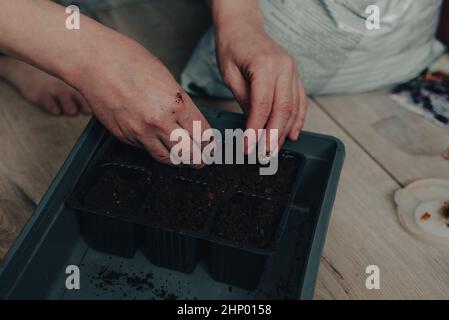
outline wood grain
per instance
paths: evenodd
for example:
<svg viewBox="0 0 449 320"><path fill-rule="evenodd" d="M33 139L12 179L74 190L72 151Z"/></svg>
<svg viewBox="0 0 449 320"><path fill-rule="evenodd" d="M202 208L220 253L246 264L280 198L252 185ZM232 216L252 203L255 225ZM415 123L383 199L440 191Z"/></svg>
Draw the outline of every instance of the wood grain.
<svg viewBox="0 0 449 320"><path fill-rule="evenodd" d="M321 261L315 294L315 299L449 299L449 253L446 248L434 247L420 242L408 234L400 225L396 215L396 210L393 200L393 194L401 185L383 169L372 156L349 135L312 100L306 123L306 130L333 135L342 140L346 147L346 159L328 232L326 243ZM365 285L366 277L365 270L368 265L377 265L380 269L380 290L368 290ZM202 99L196 99L197 104L201 106L214 105L214 109L238 112L239 108L236 102L230 101L216 100L212 102Z"/></svg>
<svg viewBox="0 0 449 320"><path fill-rule="evenodd" d="M13 89L8 85L0 81L0 261L41 198L85 125L87 117L68 118L64 117L52 117L27 102Z"/></svg>
<svg viewBox="0 0 449 320"><path fill-rule="evenodd" d="M449 128L441 128L418 116L400 107L388 97L386 89L377 92L341 97L320 97L315 99L331 117L362 147L403 186L418 179L427 178L444 178L449 179L449 162L441 155L449 146Z"/></svg>
<svg viewBox="0 0 449 320"><path fill-rule="evenodd" d="M400 186L364 149L372 145L367 143L363 148L333 121L327 116L325 112L312 103L308 117L306 128L310 130L330 134L339 138L345 143L347 155L328 233L318 279L315 298L320 299L445 299L449 299L449 251L445 248L429 246L416 240L401 228L396 215L396 209L393 203L393 194ZM366 275L365 268L369 265L376 265L380 267L381 290L367 290L365 286Z"/></svg>
<svg viewBox="0 0 449 320"><path fill-rule="evenodd" d="M431 127L413 116L400 110L385 95L385 91L356 96L318 98L319 106L312 101L306 125L308 130L331 134L341 139L346 145L347 155L322 257L315 295L315 299L354 299L449 298L449 251L445 248L426 245L414 239L401 228L397 219L392 195L400 186L418 178L434 176L449 177L448 162L439 155L449 144L447 132ZM86 122L85 118L60 118L50 117L27 103L10 87L0 82L0 257L6 251L48 186ZM178 75L187 60L194 45L208 25L207 10L194 4L200 2L189 0L185 2L155 0L150 2L106 10L97 14L106 23L130 35L152 50ZM365 289L365 268L372 264L380 266L381 289L372 291ZM198 105L212 105L220 109L239 111L236 102L196 99Z"/></svg>

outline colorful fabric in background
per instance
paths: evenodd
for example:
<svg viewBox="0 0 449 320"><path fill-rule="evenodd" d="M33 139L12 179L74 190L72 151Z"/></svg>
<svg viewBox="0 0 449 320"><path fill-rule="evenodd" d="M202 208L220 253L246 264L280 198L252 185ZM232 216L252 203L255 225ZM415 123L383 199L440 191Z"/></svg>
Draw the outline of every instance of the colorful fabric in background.
<svg viewBox="0 0 449 320"><path fill-rule="evenodd" d="M419 115L423 116L438 125L449 126L449 52L442 56L416 78L408 82L396 86L392 91L390 96L394 100L401 106Z"/></svg>

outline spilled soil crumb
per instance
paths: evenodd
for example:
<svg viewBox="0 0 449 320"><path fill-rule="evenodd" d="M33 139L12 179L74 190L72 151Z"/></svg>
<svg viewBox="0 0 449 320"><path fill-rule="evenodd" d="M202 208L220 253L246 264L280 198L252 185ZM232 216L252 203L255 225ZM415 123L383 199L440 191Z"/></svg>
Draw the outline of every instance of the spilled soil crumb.
<svg viewBox="0 0 449 320"><path fill-rule="evenodd" d="M439 212L444 220L444 224L445 222L448 226L449 228L449 201L446 201L442 207L440 208Z"/></svg>
<svg viewBox="0 0 449 320"><path fill-rule="evenodd" d="M146 273L142 272L138 273L128 273L109 269L105 267L98 271L95 275L91 276L90 283L94 284L95 288L100 292L107 293L120 293L123 298L130 299L134 299L138 298L132 295L136 292L141 293L148 293L148 297L151 299L176 300L180 297L178 294L182 292L181 282L178 281L177 292L171 292L166 285L156 286L153 273ZM99 292L96 296L102 296ZM168 283L167 279L164 283Z"/></svg>

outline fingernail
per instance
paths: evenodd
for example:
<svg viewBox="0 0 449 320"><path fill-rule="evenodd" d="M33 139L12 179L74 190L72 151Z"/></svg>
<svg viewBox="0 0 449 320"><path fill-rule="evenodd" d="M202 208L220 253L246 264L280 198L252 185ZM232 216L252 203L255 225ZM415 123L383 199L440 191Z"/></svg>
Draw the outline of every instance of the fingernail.
<svg viewBox="0 0 449 320"><path fill-rule="evenodd" d="M294 141L297 141L299 137L300 131L299 129L295 131L294 136Z"/></svg>
<svg viewBox="0 0 449 320"><path fill-rule="evenodd" d="M253 153L255 149L256 145L255 143L252 143L248 145L248 155Z"/></svg>
<svg viewBox="0 0 449 320"><path fill-rule="evenodd" d="M273 158L278 156L279 152L279 145L276 145L276 147L270 150L269 155L270 158Z"/></svg>
<svg viewBox="0 0 449 320"><path fill-rule="evenodd" d="M253 135L249 134L245 135L246 136L247 136L246 144L247 146L247 154L251 154L254 150L256 146L256 140L255 140Z"/></svg>
<svg viewBox="0 0 449 320"><path fill-rule="evenodd" d="M279 144L278 135L271 134L270 139L270 144L269 149L271 154L273 150L278 148L279 146Z"/></svg>

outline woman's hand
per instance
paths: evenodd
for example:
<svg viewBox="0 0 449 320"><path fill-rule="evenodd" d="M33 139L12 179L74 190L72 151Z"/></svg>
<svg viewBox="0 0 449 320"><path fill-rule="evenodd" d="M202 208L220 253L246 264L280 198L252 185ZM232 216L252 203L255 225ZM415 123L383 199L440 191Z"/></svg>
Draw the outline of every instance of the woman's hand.
<svg viewBox="0 0 449 320"><path fill-rule="evenodd" d="M264 30L263 18L256 0L241 1L225 0L214 0L212 4L216 31L216 43L218 60L224 82L230 89L239 103L248 114L247 129L268 129L278 129L278 144L280 148L288 135L291 140L297 140L303 126L308 104L307 99L294 59L268 36ZM248 149L252 151L257 141L248 141ZM270 152L274 149L273 141L268 140Z"/></svg>
<svg viewBox="0 0 449 320"><path fill-rule="evenodd" d="M80 30L68 30L65 26L66 14L64 8L50 1L14 0L16 1L0 1L0 51L29 63L46 72L60 79L81 93L98 119L119 139L136 146L142 146L150 152L154 158L162 162L170 163L170 148L178 142L169 141L173 130L183 128L193 137L193 121L200 121L202 131L208 129L209 125L192 101L183 91L165 67L144 48L134 41L108 28L81 14ZM192 159L193 148L200 148L200 141L194 142L191 137L190 159ZM25 19L19 19L25 12L34 12Z"/></svg>
<svg viewBox="0 0 449 320"><path fill-rule="evenodd" d="M131 40L122 37L118 42L112 41L102 50L101 57L102 63L91 70L81 74L76 80L76 86L88 101L95 115L116 137L129 144L142 147L149 151L157 161L170 164L170 150L178 141L170 141L170 134L176 129L182 128L188 132L191 138L190 148L191 152L190 159L193 160L193 148L201 149L201 141L193 141L193 121L200 121L202 131L211 127L189 97L178 84L164 65L144 48Z"/></svg>

